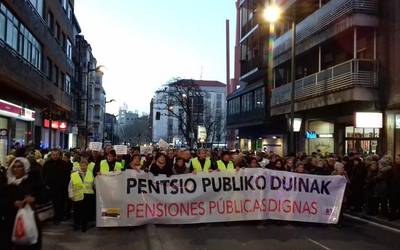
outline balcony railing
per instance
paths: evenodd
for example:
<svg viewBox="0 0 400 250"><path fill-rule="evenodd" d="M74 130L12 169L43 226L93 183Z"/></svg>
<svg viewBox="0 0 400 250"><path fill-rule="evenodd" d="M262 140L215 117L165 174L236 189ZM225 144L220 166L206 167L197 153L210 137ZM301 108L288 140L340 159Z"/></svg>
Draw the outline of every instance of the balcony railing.
<svg viewBox="0 0 400 250"><path fill-rule="evenodd" d="M362 60L354 59L319 72L305 77L296 81L295 84L295 101L306 99L316 96L324 95L328 93L350 88L358 86L363 87L375 88L378 86L377 79L377 65L375 61L371 60ZM272 90L271 106L277 106L290 102L291 94L291 84L286 84Z"/></svg>
<svg viewBox="0 0 400 250"><path fill-rule="evenodd" d="M305 40L315 34L324 30L336 21L347 15L353 13L376 14L378 13L378 0L333 0L328 3L296 25L296 40L298 44L302 43ZM277 38L274 44L274 55L277 57L291 48L291 32L289 31Z"/></svg>

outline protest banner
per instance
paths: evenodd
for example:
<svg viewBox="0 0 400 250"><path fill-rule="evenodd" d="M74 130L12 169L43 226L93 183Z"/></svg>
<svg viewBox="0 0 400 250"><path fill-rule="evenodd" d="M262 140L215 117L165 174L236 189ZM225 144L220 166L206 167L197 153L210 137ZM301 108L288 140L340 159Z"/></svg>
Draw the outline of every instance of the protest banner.
<svg viewBox="0 0 400 250"><path fill-rule="evenodd" d="M117 155L125 155L129 152L128 151L127 145L114 145L113 147L116 152Z"/></svg>
<svg viewBox="0 0 400 250"><path fill-rule="evenodd" d="M89 145L89 150L96 151L100 152L102 149L102 142L90 142Z"/></svg>
<svg viewBox="0 0 400 250"><path fill-rule="evenodd" d="M311 222L334 224L338 222L344 193L346 185L346 179L341 176L318 176L263 169L245 169L238 172L221 172L179 175L170 177L162 176L154 176L147 173L128 170L118 175L109 176L101 175L96 178L97 200L97 227L113 227L136 226L150 223L159 224L181 224L272 219L281 220Z"/></svg>
<svg viewBox="0 0 400 250"><path fill-rule="evenodd" d="M151 146L140 146L140 154L145 155L152 154L153 152L153 147Z"/></svg>
<svg viewBox="0 0 400 250"><path fill-rule="evenodd" d="M163 150L168 150L169 148L169 144L164 140L160 138L159 142L158 143L160 149Z"/></svg>

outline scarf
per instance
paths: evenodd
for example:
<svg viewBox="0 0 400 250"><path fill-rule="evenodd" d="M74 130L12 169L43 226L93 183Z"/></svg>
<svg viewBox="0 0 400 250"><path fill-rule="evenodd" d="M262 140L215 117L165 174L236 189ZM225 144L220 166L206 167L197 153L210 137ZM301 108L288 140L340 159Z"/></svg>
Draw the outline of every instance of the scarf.
<svg viewBox="0 0 400 250"><path fill-rule="evenodd" d="M22 157L17 157L10 165L7 171L7 181L8 185L15 185L17 186L21 184L22 182L23 181L28 178L28 174L30 170L30 164L28 160L26 158ZM24 166L25 171L25 175L21 178L17 179L13 173L12 172L13 167L14 165L17 161L21 162Z"/></svg>

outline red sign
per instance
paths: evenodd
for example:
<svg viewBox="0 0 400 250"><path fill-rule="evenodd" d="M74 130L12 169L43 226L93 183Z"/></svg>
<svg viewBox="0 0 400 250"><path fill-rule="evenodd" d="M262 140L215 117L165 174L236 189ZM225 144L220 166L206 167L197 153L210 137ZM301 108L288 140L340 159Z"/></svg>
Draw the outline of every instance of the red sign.
<svg viewBox="0 0 400 250"><path fill-rule="evenodd" d="M56 129L64 130L68 128L67 122L63 121L51 121L51 128ZM50 126L50 121L48 119L44 119L43 126L45 128L49 128Z"/></svg>

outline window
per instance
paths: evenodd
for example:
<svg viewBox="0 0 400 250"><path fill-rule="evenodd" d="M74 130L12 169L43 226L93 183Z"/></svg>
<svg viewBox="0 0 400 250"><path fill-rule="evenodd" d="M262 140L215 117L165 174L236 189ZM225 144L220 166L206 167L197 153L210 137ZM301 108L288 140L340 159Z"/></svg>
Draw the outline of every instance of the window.
<svg viewBox="0 0 400 250"><path fill-rule="evenodd" d="M65 75L62 71L60 74L60 82L59 86L63 91L65 88Z"/></svg>
<svg viewBox="0 0 400 250"><path fill-rule="evenodd" d="M36 10L40 16L43 16L43 0L30 0L30 2L32 5Z"/></svg>
<svg viewBox="0 0 400 250"><path fill-rule="evenodd" d="M253 93L251 92L246 94L241 97L242 99L242 104L241 111L244 112L248 112L252 110L253 97Z"/></svg>
<svg viewBox="0 0 400 250"><path fill-rule="evenodd" d="M66 37L65 33L62 32L62 38L61 45L64 52L66 53Z"/></svg>
<svg viewBox="0 0 400 250"><path fill-rule="evenodd" d="M54 69L54 83L58 88L59 84L59 69L55 64Z"/></svg>
<svg viewBox="0 0 400 250"><path fill-rule="evenodd" d="M47 23L48 27L54 36L54 15L50 12L48 12L47 19Z"/></svg>
<svg viewBox="0 0 400 250"><path fill-rule="evenodd" d="M46 63L46 72L47 78L51 81L52 81L53 73L53 66L52 62L50 58L47 58Z"/></svg>
<svg viewBox="0 0 400 250"><path fill-rule="evenodd" d="M21 23L18 20L4 5L0 3L0 39L4 41L12 48L38 69L41 69L41 56L42 52L41 45L28 29Z"/></svg>
<svg viewBox="0 0 400 250"><path fill-rule="evenodd" d="M68 5L68 9L67 14L69 19L72 20L73 14L73 9L71 4L69 2Z"/></svg>
<svg viewBox="0 0 400 250"><path fill-rule="evenodd" d="M254 108L257 109L263 109L264 107L264 89L262 88L255 90L254 95Z"/></svg>
<svg viewBox="0 0 400 250"><path fill-rule="evenodd" d="M0 14L0 39L4 41L5 40L6 26L6 18L5 13L4 15L1 11Z"/></svg>
<svg viewBox="0 0 400 250"><path fill-rule="evenodd" d="M67 58L71 60L72 60L72 45L70 40L68 39L67 38L66 46L66 50Z"/></svg>
<svg viewBox="0 0 400 250"><path fill-rule="evenodd" d="M62 6L64 9L65 10L67 10L67 1L69 0L61 0Z"/></svg>
<svg viewBox="0 0 400 250"><path fill-rule="evenodd" d="M55 29L56 27L55 31L55 35L57 40L60 41L60 31L61 33L60 29L60 25L56 22L56 24Z"/></svg>
<svg viewBox="0 0 400 250"><path fill-rule="evenodd" d="M39 69L41 68L41 46L39 43L28 30L24 25L20 24L18 50L19 53L34 66Z"/></svg>
<svg viewBox="0 0 400 250"><path fill-rule="evenodd" d="M67 74L65 77L65 86L64 91L69 94L71 93L71 79L69 75Z"/></svg>

